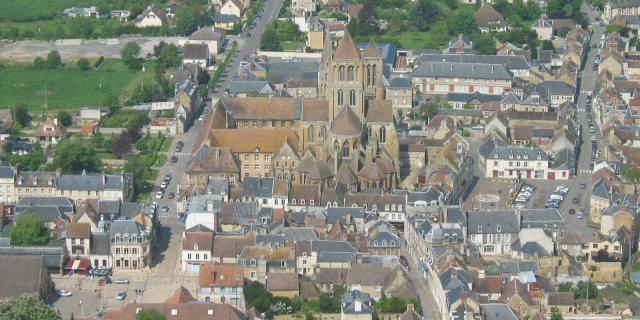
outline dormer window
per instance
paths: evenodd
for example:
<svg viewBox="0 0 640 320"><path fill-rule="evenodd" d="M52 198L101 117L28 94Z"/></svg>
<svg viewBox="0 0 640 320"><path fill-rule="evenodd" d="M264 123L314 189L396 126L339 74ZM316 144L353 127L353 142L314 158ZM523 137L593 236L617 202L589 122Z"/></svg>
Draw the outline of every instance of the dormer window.
<svg viewBox="0 0 640 320"><path fill-rule="evenodd" d="M314 200L313 199L309 201L309 204L313 206L314 204Z"/></svg>
<svg viewBox="0 0 640 320"><path fill-rule="evenodd" d="M524 154L523 158L526 159L528 159L528 154Z"/></svg>
<svg viewBox="0 0 640 320"><path fill-rule="evenodd" d="M498 225L497 228L497 232L501 232L502 229L500 225Z"/></svg>
<svg viewBox="0 0 640 320"><path fill-rule="evenodd" d="M396 211L396 204L392 204L391 206L391 210L394 211Z"/></svg>
<svg viewBox="0 0 640 320"><path fill-rule="evenodd" d="M292 200L291 198L291 202L294 206L296 204L296 200L294 197Z"/></svg>
<svg viewBox="0 0 640 320"><path fill-rule="evenodd" d="M35 177L32 182L33 185L37 185L38 183L38 179L39 178Z"/></svg>
<svg viewBox="0 0 640 320"><path fill-rule="evenodd" d="M478 226L478 232L482 232L482 226Z"/></svg>
<svg viewBox="0 0 640 320"><path fill-rule="evenodd" d="M513 154L509 154L509 159L513 159Z"/></svg>
<svg viewBox="0 0 640 320"><path fill-rule="evenodd" d="M498 159L498 154L496 153L494 153L494 158L497 159Z"/></svg>
<svg viewBox="0 0 640 320"><path fill-rule="evenodd" d="M389 206L387 203L385 206L385 211L389 211Z"/></svg>
<svg viewBox="0 0 640 320"><path fill-rule="evenodd" d="M398 211L402 211L403 210L403 206L402 205L398 205Z"/></svg>
<svg viewBox="0 0 640 320"><path fill-rule="evenodd" d="M541 156L539 153L537 156L538 161L539 160L541 160Z"/></svg>
<svg viewBox="0 0 640 320"><path fill-rule="evenodd" d="M49 178L48 181L48 185L51 186L53 185L53 178Z"/></svg>
<svg viewBox="0 0 640 320"><path fill-rule="evenodd" d="M198 244L194 244L193 248L194 250L198 250Z"/></svg>
<svg viewBox="0 0 640 320"><path fill-rule="evenodd" d="M302 205L305 205L305 199L301 199L300 202Z"/></svg>
<svg viewBox="0 0 640 320"><path fill-rule="evenodd" d="M24 180L25 179L21 176L22 177L19 177L17 181L18 185L22 185L22 184Z"/></svg>
<svg viewBox="0 0 640 320"><path fill-rule="evenodd" d="M220 192L221 194L225 194L226 192L226 191L223 187Z"/></svg>

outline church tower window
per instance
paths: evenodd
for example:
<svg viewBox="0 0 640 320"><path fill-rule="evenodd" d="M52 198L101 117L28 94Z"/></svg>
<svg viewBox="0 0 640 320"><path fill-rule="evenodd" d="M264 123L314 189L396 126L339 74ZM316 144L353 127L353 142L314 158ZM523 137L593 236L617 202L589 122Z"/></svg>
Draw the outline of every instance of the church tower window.
<svg viewBox="0 0 640 320"><path fill-rule="evenodd" d="M351 106L355 106L356 104L356 93L354 89L351 89L349 95L349 103Z"/></svg>
<svg viewBox="0 0 640 320"><path fill-rule="evenodd" d="M344 101L343 90L341 89L339 90L338 91L338 104L339 106L343 106L344 105Z"/></svg>

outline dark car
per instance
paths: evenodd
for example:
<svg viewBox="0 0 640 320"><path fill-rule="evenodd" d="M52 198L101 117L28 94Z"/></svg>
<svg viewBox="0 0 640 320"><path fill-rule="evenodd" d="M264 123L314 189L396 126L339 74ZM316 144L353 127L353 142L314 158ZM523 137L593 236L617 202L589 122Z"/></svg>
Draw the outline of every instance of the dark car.
<svg viewBox="0 0 640 320"><path fill-rule="evenodd" d="M168 194L168 199L172 199L175 198L175 193L172 192Z"/></svg>
<svg viewBox="0 0 640 320"><path fill-rule="evenodd" d="M580 189L586 189L586 184L582 183L581 185L580 183Z"/></svg>
<svg viewBox="0 0 640 320"><path fill-rule="evenodd" d="M184 142L182 141L178 141L176 145L177 147L181 147L181 149L184 145Z"/></svg>
<svg viewBox="0 0 640 320"><path fill-rule="evenodd" d="M578 204L578 199L579 198L576 197L572 198L572 204Z"/></svg>
<svg viewBox="0 0 640 320"><path fill-rule="evenodd" d="M177 156L173 156L171 159L171 163L177 163L178 159Z"/></svg>
<svg viewBox="0 0 640 320"><path fill-rule="evenodd" d="M568 213L571 214L575 214L576 212L576 210L574 209L570 209Z"/></svg>

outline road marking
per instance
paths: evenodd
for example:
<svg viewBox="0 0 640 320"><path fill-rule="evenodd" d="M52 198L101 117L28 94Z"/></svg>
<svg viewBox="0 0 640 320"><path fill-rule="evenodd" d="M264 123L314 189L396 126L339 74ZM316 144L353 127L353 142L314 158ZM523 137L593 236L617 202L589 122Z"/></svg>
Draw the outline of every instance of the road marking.
<svg viewBox="0 0 640 320"><path fill-rule="evenodd" d="M191 154L191 152L177 152L173 155L178 156L190 156Z"/></svg>
<svg viewBox="0 0 640 320"><path fill-rule="evenodd" d="M582 169L581 168L580 173L590 173L593 171L589 169Z"/></svg>

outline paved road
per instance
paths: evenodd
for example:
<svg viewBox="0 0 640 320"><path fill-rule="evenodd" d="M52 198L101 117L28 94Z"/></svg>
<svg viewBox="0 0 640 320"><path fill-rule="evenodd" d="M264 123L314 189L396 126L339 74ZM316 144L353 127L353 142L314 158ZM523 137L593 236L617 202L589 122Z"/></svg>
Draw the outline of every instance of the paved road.
<svg viewBox="0 0 640 320"><path fill-rule="evenodd" d="M423 278L412 258L407 258L411 268L407 274L412 284L416 289L416 293L419 297L419 298L423 312L423 320L440 320L442 318L436 304L430 287L427 279ZM405 257L409 257L411 256L405 252L407 250L403 245L402 252Z"/></svg>
<svg viewBox="0 0 640 320"><path fill-rule="evenodd" d="M247 56L251 54L255 54L259 47L261 36L266 26L272 19L276 18L282 7L284 0L265 0L263 3L263 10L264 12L260 20L255 20L256 27L253 31L247 28L243 31L243 37L238 39L238 48L235 54L230 61L227 69L219 80L213 92L210 93L211 96L219 97L224 95L224 89L229 87L229 85L232 79L239 71L241 61ZM244 36L248 32L252 36L248 38Z"/></svg>

